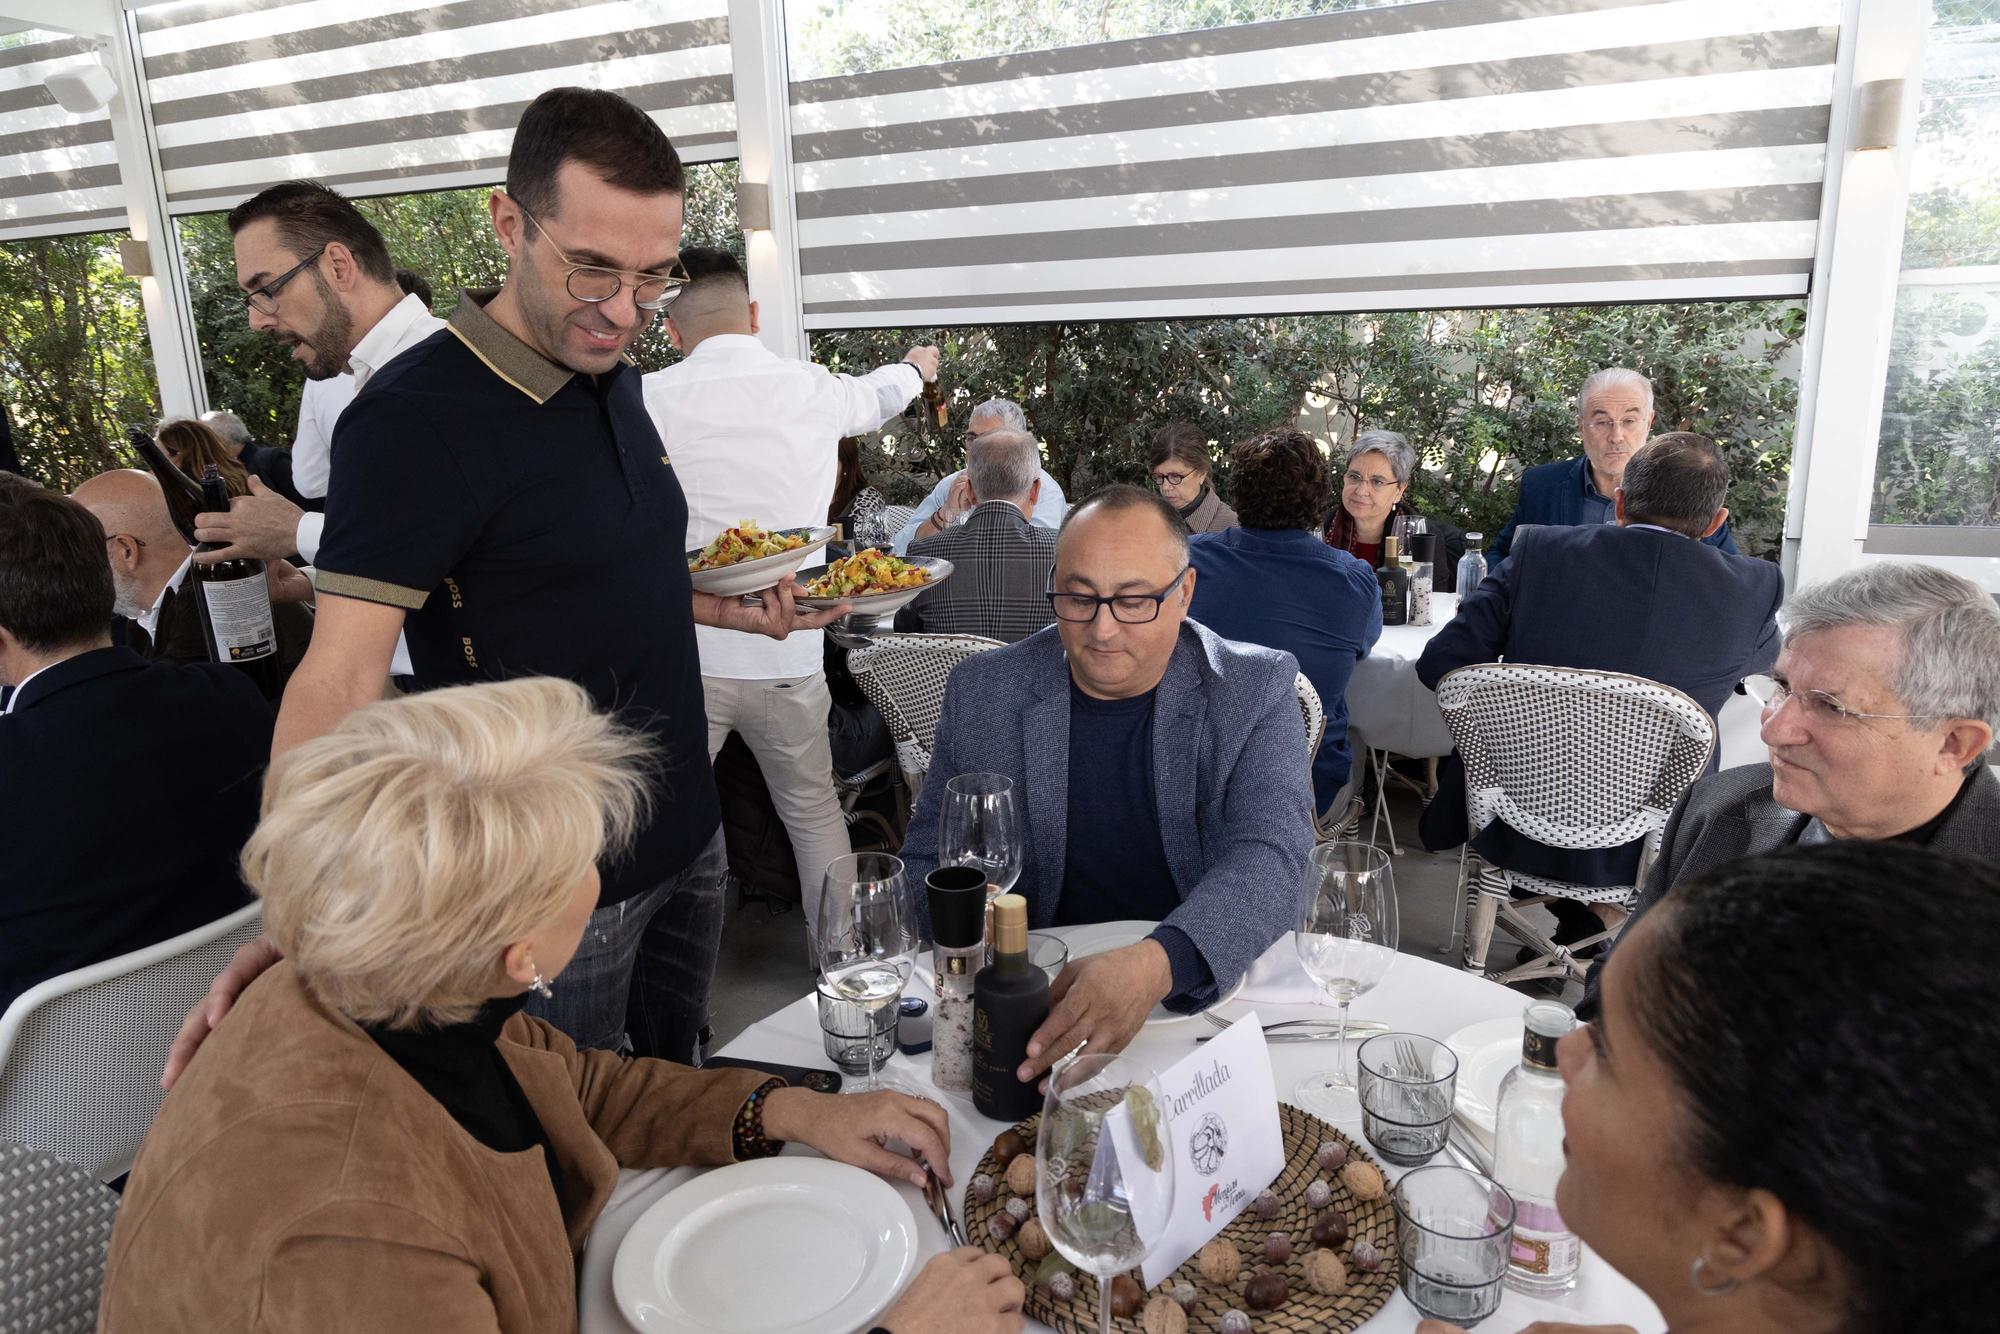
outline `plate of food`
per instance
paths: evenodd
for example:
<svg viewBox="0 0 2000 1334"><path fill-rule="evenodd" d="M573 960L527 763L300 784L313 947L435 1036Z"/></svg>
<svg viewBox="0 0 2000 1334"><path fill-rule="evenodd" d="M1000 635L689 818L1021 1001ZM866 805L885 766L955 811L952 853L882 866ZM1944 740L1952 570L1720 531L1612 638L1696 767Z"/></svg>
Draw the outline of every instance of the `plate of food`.
<svg viewBox="0 0 2000 1334"><path fill-rule="evenodd" d="M832 527L811 527L771 530L748 519L721 532L705 546L685 553L694 589L719 596L737 596L773 586L831 540L835 531Z"/></svg>
<svg viewBox="0 0 2000 1334"><path fill-rule="evenodd" d="M953 562L938 558L900 558L870 546L833 561L803 584L796 601L801 605L824 609L848 603L854 615L876 617L891 614L952 574Z"/></svg>

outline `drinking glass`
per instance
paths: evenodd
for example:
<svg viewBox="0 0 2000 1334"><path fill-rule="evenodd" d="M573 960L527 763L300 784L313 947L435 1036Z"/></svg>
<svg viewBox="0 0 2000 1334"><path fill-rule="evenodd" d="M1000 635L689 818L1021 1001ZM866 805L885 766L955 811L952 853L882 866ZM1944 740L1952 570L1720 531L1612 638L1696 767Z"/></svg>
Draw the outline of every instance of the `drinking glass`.
<svg viewBox="0 0 2000 1334"><path fill-rule="evenodd" d="M1053 1246L1080 1270L1098 1278L1099 1334L1111 1332L1110 1285L1115 1276L1140 1265L1162 1237L1173 1203L1175 1155L1157 1075L1125 1055L1085 1054L1058 1063L1051 1073L1036 1142L1038 1214Z"/></svg>
<svg viewBox="0 0 2000 1334"><path fill-rule="evenodd" d="M816 946L820 971L819 990L831 999L856 1005L871 1014L897 1005L921 947L918 919L902 860L889 854L869 852L839 856L827 868L818 916ZM865 1079L850 1090L865 1093L885 1086L878 1078L877 1045L870 1042Z"/></svg>
<svg viewBox="0 0 2000 1334"><path fill-rule="evenodd" d="M1335 1068L1309 1077L1295 1091L1296 1104L1327 1119L1350 1119L1358 1102L1345 1045L1349 1007L1353 999L1378 985L1393 964L1399 944L1398 912L1389 855L1363 842L1330 842L1313 848L1306 874L1305 903L1295 944L1305 972L1325 989L1331 1002L1339 1007L1339 1033L1334 1046Z"/></svg>
<svg viewBox="0 0 2000 1334"><path fill-rule="evenodd" d="M1422 1166L1443 1150L1453 1115L1458 1059L1445 1044L1419 1034L1383 1033L1361 1043L1356 1056L1360 1070L1359 1100L1365 1137L1387 1162L1404 1167Z"/></svg>
<svg viewBox="0 0 2000 1334"><path fill-rule="evenodd" d="M1024 852L1021 817L1014 782L1003 774L967 773L949 779L940 814L938 851L940 866L966 866L978 869L986 875L988 900L1012 889L1023 869Z"/></svg>
<svg viewBox="0 0 2000 1334"><path fill-rule="evenodd" d="M1421 1314L1468 1329L1493 1313L1500 1304L1514 1228L1514 1201L1486 1175L1441 1164L1412 1170L1399 1180L1391 1196L1398 1223L1398 1245L1403 1267L1402 1292Z"/></svg>

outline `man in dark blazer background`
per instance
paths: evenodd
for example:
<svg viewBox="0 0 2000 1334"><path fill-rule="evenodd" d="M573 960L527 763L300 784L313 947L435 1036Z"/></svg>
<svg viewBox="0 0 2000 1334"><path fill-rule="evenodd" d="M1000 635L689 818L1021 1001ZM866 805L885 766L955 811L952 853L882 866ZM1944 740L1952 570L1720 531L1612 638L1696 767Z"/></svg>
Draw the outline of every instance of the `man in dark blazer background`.
<svg viewBox="0 0 2000 1334"><path fill-rule="evenodd" d="M1651 382L1636 371L1618 366L1594 372L1579 390L1576 424L1585 450L1583 457L1539 465L1521 475L1515 512L1487 550L1488 569L1495 568L1509 556L1517 531L1523 527L1608 524L1614 521L1613 500L1627 464L1647 440L1656 416ZM1727 553L1737 554L1726 521L1701 540Z"/></svg>
<svg viewBox="0 0 2000 1334"><path fill-rule="evenodd" d="M1053 623L1054 616L1045 595L1056 558L1057 533L1029 522L1041 492L1039 445L1028 433L1003 429L989 432L968 445L965 476L975 504L963 523L910 543L909 556L949 559L955 566L952 578L926 591L897 614L898 631L974 634L1014 643Z"/></svg>
<svg viewBox="0 0 2000 1334"><path fill-rule="evenodd" d="M1462 599L1457 616L1430 641L1417 663L1417 677L1432 690L1447 672L1468 664L1504 661L1635 674L1681 689L1715 717L1739 681L1772 665L1779 648L1775 616L1784 594L1781 572L1770 562L1725 553L1704 542L1726 523L1727 464L1716 444L1702 437L1676 432L1651 441L1630 460L1615 498L1617 524L1523 529L1516 538L1513 557ZM1496 820L1471 839L1471 848L1495 866L1551 880L1601 887L1633 884L1641 845L1583 851L1551 848ZM1440 766L1440 790L1425 811L1419 828L1427 848L1454 848L1467 840L1462 766L1455 754ZM1588 910L1565 902L1558 913L1560 944L1595 932Z"/></svg>
<svg viewBox="0 0 2000 1334"><path fill-rule="evenodd" d="M1762 734L1770 762L1718 772L1692 786L1672 813L1633 918L1671 898L1673 887L1736 859L1792 846L1856 838L1910 843L2000 861L2000 782L1987 762L2000 720L2000 608L1982 588L1959 576L1915 562L1881 562L1800 591L1785 607L1785 644L1771 675L1779 688L1765 704ZM1884 911L1922 911L1922 885L1883 886ZM1603 955L1591 967L1585 1005L1593 1007Z"/></svg>
<svg viewBox="0 0 2000 1334"><path fill-rule="evenodd" d="M258 817L261 778L270 747L273 713L244 674L227 665L173 666L151 663L108 640L114 593L100 523L77 503L12 475L0 475L0 680L14 687L0 726L0 806L7 832L0 844L0 1009L40 980L167 939L231 912L247 901L235 860Z"/></svg>

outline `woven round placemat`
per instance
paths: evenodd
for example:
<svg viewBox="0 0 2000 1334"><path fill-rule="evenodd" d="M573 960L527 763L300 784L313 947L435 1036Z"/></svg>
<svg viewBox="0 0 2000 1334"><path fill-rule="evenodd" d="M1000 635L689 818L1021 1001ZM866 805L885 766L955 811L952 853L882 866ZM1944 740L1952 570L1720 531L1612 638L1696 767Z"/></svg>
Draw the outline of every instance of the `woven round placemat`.
<svg viewBox="0 0 2000 1334"><path fill-rule="evenodd" d="M1251 1317L1256 1334L1345 1334L1358 1328L1385 1303L1399 1283L1394 1214L1387 1193L1372 1201L1358 1201L1337 1174L1320 1171L1314 1158L1321 1143L1330 1139L1346 1145L1350 1159L1380 1165L1360 1143L1320 1119L1285 1103L1278 1106L1286 1164L1269 1188L1280 1201L1277 1216L1264 1221L1249 1207L1217 1235L1235 1244L1244 1262L1234 1284L1216 1284L1203 1277L1192 1257L1146 1298L1184 1281L1193 1284L1198 1298L1186 1321L1191 1332L1215 1334L1226 1311L1239 1308ZM1024 1257L1015 1238L996 1243L987 1222L1010 1199L1005 1168L989 1145L974 1172L990 1174L997 1186L993 1200L978 1204L967 1180L963 1214L972 1244L1005 1256L1028 1287L1027 1314L1067 1334L1097 1334L1098 1285L1094 1277L1078 1272L1074 1299L1059 1303L1033 1281L1041 1262ZM1329 1208L1348 1214L1349 1241L1335 1249L1348 1269L1348 1289L1337 1295L1317 1294L1306 1284L1303 1265L1313 1250L1310 1228L1323 1211L1308 1209L1304 1194L1313 1180L1325 1180L1333 1192ZM1275 1311L1250 1311L1242 1291L1250 1276L1267 1269L1285 1276L1289 1300ZM1268 1264L1263 1257L1264 1240L1274 1231L1285 1231L1293 1241L1292 1256L1282 1264ZM1376 1272L1364 1272L1352 1263L1352 1244L1363 1239L1373 1244L1383 1259ZM1039 1117L1026 1118L1016 1129L1032 1155ZM1113 1329L1143 1331L1139 1316L1113 1320Z"/></svg>

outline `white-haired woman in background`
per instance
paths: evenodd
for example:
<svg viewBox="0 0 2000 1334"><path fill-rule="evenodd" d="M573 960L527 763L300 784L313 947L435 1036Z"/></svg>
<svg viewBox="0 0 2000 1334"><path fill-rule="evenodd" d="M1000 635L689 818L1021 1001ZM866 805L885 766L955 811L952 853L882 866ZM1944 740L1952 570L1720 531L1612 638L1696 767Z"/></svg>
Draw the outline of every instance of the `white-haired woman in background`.
<svg viewBox="0 0 2000 1334"><path fill-rule="evenodd" d="M172 1088L137 1158L111 1242L101 1330L499 1331L538 1334L577 1328L575 1256L623 1168L722 1163L774 1153L788 1139L894 1178L922 1182L922 1166L882 1147L895 1138L947 1175L948 1123L940 1106L890 1093L839 1098L792 1089L753 1070L704 1071L576 1047L557 1030L520 1012L530 990L557 986L598 897L598 858L630 837L644 802L644 743L595 711L583 689L542 677L442 690L370 706L277 762L266 784L263 819L243 853L246 880L264 899L266 932L285 958L251 985ZM881 1321L893 1333L1018 1330L1022 1289L1003 1260L966 1250L937 1258Z"/></svg>
<svg viewBox="0 0 2000 1334"><path fill-rule="evenodd" d="M1322 527L1322 538L1331 546L1348 552L1378 570L1384 561L1384 540L1398 517L1423 517L1406 498L1419 458L1405 435L1391 430L1371 430L1358 435L1333 479L1337 496ZM1436 517L1425 518L1428 533L1435 535L1433 587L1437 592L1456 592L1457 564L1467 546L1464 531ZM1400 555L1415 555L1415 551L1403 550Z"/></svg>

